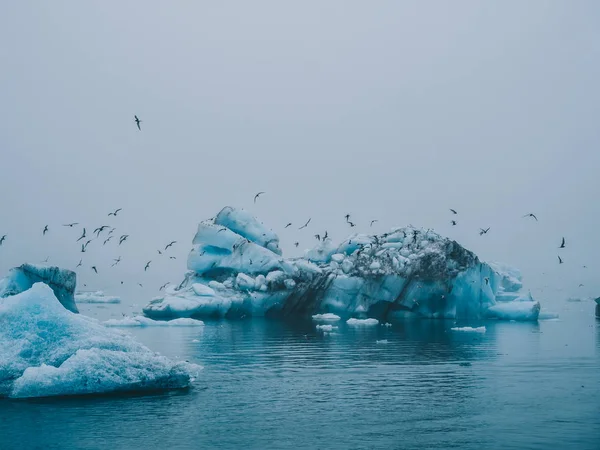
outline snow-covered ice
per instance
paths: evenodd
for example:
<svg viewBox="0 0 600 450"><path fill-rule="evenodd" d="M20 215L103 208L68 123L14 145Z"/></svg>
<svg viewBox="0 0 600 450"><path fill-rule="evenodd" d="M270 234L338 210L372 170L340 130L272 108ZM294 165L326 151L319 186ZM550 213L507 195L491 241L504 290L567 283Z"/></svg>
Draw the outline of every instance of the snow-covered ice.
<svg viewBox="0 0 600 450"><path fill-rule="evenodd" d="M46 284L53 290L54 294L63 306L70 311L76 313L78 312L74 297L76 285L76 276L75 272L52 266L45 266L28 264L24 264L10 270L5 278L0 280L0 298L15 295L24 292L32 287L34 283L41 282Z"/></svg>
<svg viewBox="0 0 600 450"><path fill-rule="evenodd" d="M120 297L107 295L102 291L87 291L83 292L75 292L75 299L76 303L98 303L117 304L121 302Z"/></svg>
<svg viewBox="0 0 600 450"><path fill-rule="evenodd" d="M109 329L94 319L70 312L62 306L50 288L42 283L36 283L27 291L0 299L0 395L16 398L88 394L180 388L189 386L201 368L193 364L172 361L151 351L128 335Z"/></svg>
<svg viewBox="0 0 600 450"><path fill-rule="evenodd" d="M485 317L512 318L508 311L521 310L528 303L536 303L529 294L524 296L521 272L505 264L481 262L474 253L432 231L413 227L395 228L386 233L376 235L354 234L337 244L329 237L320 241L301 258L286 259L282 257L278 236L244 210L226 207L214 219L200 223L188 259L188 270L181 284L151 301L142 311L150 318L194 317L289 316L310 316L329 313L346 320L350 318L373 318L385 322L415 318L481 319ZM537 314L520 314L521 320L537 320ZM212 291L199 288L208 285Z"/></svg>
<svg viewBox="0 0 600 450"><path fill-rule="evenodd" d="M470 327L466 326L468 327L455 327L451 328L452 331L467 332L485 333L486 332L486 328L485 326L475 327Z"/></svg>
<svg viewBox="0 0 600 450"><path fill-rule="evenodd" d="M342 318L339 318L341 317L331 313L325 313L323 314L317 314L312 316L313 321L338 321Z"/></svg>

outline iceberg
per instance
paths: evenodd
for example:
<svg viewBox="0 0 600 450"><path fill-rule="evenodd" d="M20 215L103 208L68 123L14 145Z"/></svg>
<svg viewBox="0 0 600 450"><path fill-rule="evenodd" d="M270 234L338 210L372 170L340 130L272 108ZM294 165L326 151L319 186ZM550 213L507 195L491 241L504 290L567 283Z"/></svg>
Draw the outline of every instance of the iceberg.
<svg viewBox="0 0 600 450"><path fill-rule="evenodd" d="M342 318L334 314L330 313L326 313L324 314L317 314L312 316L313 321L338 321Z"/></svg>
<svg viewBox="0 0 600 450"><path fill-rule="evenodd" d="M531 301L511 301L513 302L498 303L492 306L487 309L487 317L504 320L527 321L534 321L538 320L540 313L540 306L539 302Z"/></svg>
<svg viewBox="0 0 600 450"><path fill-rule="evenodd" d="M23 264L21 266L11 269L6 277L0 280L0 298L11 296L24 292L31 288L36 282L42 282L50 287L56 297L65 308L71 312L78 313L74 297L76 285L76 276L75 272L51 266L44 266L28 264Z"/></svg>
<svg viewBox="0 0 600 450"><path fill-rule="evenodd" d="M143 314L152 319L261 316L278 317L304 317L334 315L343 319L377 319L383 323L410 318L454 319L513 318L516 314L523 320L538 320L533 305L538 303L523 292L521 271L505 264L481 262L475 254L457 243L432 231L413 227L399 227L382 234L354 234L337 244L329 237L321 240L302 257L285 259L282 255L277 235L244 210L226 207L213 219L199 223L187 261L188 271L179 285L170 287L143 308Z"/></svg>
<svg viewBox="0 0 600 450"><path fill-rule="evenodd" d="M117 304L121 302L121 300L119 297L106 295L103 291L89 291L85 292L76 292L74 296L76 303L90 303L97 304L95 303L104 304Z"/></svg>
<svg viewBox="0 0 600 450"><path fill-rule="evenodd" d="M93 394L185 388L191 384L201 368L196 365L185 362L174 362L153 352L129 336L106 327L94 319L68 311L61 304L50 287L42 283L36 283L29 289L16 295L8 296L0 300L0 396L19 398Z"/></svg>

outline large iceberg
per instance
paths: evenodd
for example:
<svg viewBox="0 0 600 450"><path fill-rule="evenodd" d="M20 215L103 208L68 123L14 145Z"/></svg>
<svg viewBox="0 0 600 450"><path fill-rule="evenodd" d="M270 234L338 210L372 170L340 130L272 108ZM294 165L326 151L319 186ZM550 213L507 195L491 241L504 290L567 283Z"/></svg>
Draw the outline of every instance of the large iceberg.
<svg viewBox="0 0 600 450"><path fill-rule="evenodd" d="M70 312L61 305L51 289L46 284L36 283L28 291L0 299L0 396L17 398L93 394L180 388L188 387L201 367L185 362L174 362L153 352L129 336L108 328L93 319Z"/></svg>
<svg viewBox="0 0 600 450"><path fill-rule="evenodd" d="M76 274L72 271L50 266L43 266L27 264L11 269L6 277L0 280L0 298L15 295L26 291L32 287L35 283L42 282L50 287L56 297L65 308L74 313L78 312L74 297L76 285Z"/></svg>
<svg viewBox="0 0 600 450"><path fill-rule="evenodd" d="M334 314L342 318L377 319L384 322L412 317L465 319L490 317L501 318L516 318L509 310L513 306L524 320L536 320L540 305L522 293L522 278L519 271L503 264L482 262L472 252L432 231L412 227L396 228L379 235L353 234L337 245L329 237L319 241L316 247L307 251L303 258L284 259L281 255L278 236L245 211L226 207L214 219L200 223L188 259L188 271L180 284L169 286L161 297L154 298L142 311L150 318L194 317L293 316L308 316L320 314ZM505 305L498 310L492 308L500 304Z"/></svg>

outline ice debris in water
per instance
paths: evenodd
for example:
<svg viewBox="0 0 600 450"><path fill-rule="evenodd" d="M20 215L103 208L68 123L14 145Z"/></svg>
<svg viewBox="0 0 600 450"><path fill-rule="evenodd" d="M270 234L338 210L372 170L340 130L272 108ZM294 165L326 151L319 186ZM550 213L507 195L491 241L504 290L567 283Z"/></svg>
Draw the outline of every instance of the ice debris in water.
<svg viewBox="0 0 600 450"><path fill-rule="evenodd" d="M485 326L475 327L470 327L466 326L468 327L455 327L451 328L452 331L467 332L485 333L486 332L486 328Z"/></svg>
<svg viewBox="0 0 600 450"><path fill-rule="evenodd" d="M365 319L361 319L351 318L346 321L347 324L353 326L371 326L376 325L380 322L376 319L372 318Z"/></svg>
<svg viewBox="0 0 600 450"><path fill-rule="evenodd" d="M85 303L100 304L104 303L109 304L117 304L121 302L120 297L107 295L102 291L87 291L85 292L79 292L75 293L75 299L76 303Z"/></svg>
<svg viewBox="0 0 600 450"><path fill-rule="evenodd" d="M128 335L109 329L94 319L70 312L61 305L50 287L42 283L36 283L27 291L0 299L0 395L15 398L74 395L181 388L189 386L202 367L186 362L175 362L151 351Z"/></svg>
<svg viewBox="0 0 600 450"><path fill-rule="evenodd" d="M323 331L330 332L333 330L338 328L339 327L328 324L324 324L322 325L316 325L316 329L319 330Z"/></svg>
<svg viewBox="0 0 600 450"><path fill-rule="evenodd" d="M330 313L326 313L324 314L317 314L312 316L313 321L338 321L341 319L340 316Z"/></svg>
<svg viewBox="0 0 600 450"><path fill-rule="evenodd" d="M376 344L387 344L388 342L388 340L386 339L382 339L384 340L376 340Z"/></svg>
<svg viewBox="0 0 600 450"><path fill-rule="evenodd" d="M189 318L181 318L170 320L154 320L140 315L132 317L125 317L121 319L110 319L104 322L104 325L108 327L182 327L205 326L204 322L200 320Z"/></svg>

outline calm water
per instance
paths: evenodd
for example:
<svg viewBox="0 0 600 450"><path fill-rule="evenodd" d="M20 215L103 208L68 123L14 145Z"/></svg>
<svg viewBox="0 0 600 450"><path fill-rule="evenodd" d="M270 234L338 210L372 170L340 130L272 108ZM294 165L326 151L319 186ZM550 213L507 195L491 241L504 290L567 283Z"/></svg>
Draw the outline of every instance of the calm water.
<svg viewBox="0 0 600 450"><path fill-rule="evenodd" d="M262 320L208 322L204 328L139 329L130 331L142 342L165 355L186 359L205 366L200 380L191 391L147 396L11 401L0 402L0 447L5 448L157 449L170 448L273 448L277 449L330 448L559 448L600 449L600 322L593 318L593 303L581 303L561 311L561 320L534 324L486 322L487 334L451 332L451 322L433 321L408 322L389 328L379 326L360 329L341 327L336 334L322 335L309 323L285 323ZM109 308L86 306L83 312L93 315L115 315Z"/></svg>

